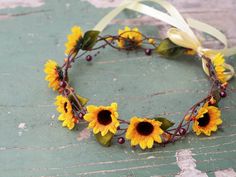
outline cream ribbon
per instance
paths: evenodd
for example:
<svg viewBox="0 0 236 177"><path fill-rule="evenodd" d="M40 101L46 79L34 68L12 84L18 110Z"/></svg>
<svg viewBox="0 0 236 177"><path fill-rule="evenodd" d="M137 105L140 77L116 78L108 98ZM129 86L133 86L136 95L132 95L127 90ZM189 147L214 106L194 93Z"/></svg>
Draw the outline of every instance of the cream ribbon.
<svg viewBox="0 0 236 177"><path fill-rule="evenodd" d="M197 52L199 56L206 56L212 59L216 53L221 53L226 56L228 56L236 54L236 47L228 48L227 44L227 40L224 34L215 28L209 25L194 19L190 18L185 20L182 16L174 6L168 2L164 0L124 0L118 7L114 9L105 16L93 29L102 32L111 21L121 12L125 9L129 9L149 16L162 21L174 27L169 29L167 33L167 37L174 43L180 46L191 49ZM214 37L223 44L224 44L224 48L220 50L216 50L212 49L204 48L199 40L190 27L195 28L195 29L206 33ZM235 74L234 68L230 65L225 63L224 66L228 71L224 73L227 80L230 80ZM151 1L156 3L163 7L168 13L158 10L141 3L145 1ZM207 69L206 64L206 60L202 58L202 66L205 73L209 75L208 67Z"/></svg>

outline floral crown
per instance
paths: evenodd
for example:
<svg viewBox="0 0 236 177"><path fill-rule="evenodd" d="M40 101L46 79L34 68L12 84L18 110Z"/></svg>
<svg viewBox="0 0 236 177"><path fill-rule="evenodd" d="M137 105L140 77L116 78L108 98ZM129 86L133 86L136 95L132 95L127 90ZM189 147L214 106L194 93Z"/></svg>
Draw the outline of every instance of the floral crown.
<svg viewBox="0 0 236 177"><path fill-rule="evenodd" d="M125 1L119 6L106 15L93 29L83 33L81 28L77 26L72 27L71 34L67 35L68 40L65 44L65 51L66 57L63 64L60 67L53 59L46 62L44 71L46 74L45 80L49 82L48 86L59 93L55 103L57 110L60 114L58 118L62 122L62 126L71 130L76 128L83 121L88 122L88 128L92 129L97 141L104 146L110 146L113 139L115 138L119 144L123 144L127 140L131 141L131 146L139 145L143 149L152 148L155 143L162 144L173 142L183 137L192 129L197 135L203 134L210 136L212 132L215 132L222 123L221 115L221 111L218 104L221 99L227 96L226 91L228 86L228 82L234 75L234 68L225 62L224 56L228 56L236 53L236 48L227 48L227 41L224 35L215 28L204 23L193 19L184 19L177 10L169 3L163 0L151 0L164 8L169 13L165 13L141 3L141 0L136 0L132 1ZM103 106L87 105L88 99L81 96L75 92L69 81L68 71L72 68L72 64L79 59L84 58L89 62L94 58L88 53L108 46L121 52L124 51L132 51L143 50L146 55L150 55L157 54L166 57L174 57L178 55L196 55L201 59L203 69L211 82L211 87L207 95L188 109L180 122L176 124L168 119L161 117L148 118L146 117L133 117L129 120L124 120L119 117L117 103L113 102L108 106ZM140 32L138 28L132 28L126 27L115 35L100 35L109 22L114 18L124 9L129 9L155 18L165 22L172 26L167 32L167 38L161 39L154 37L150 37ZM207 49L203 47L198 39L190 27L197 29L214 37L225 45L225 49L219 50Z"/></svg>

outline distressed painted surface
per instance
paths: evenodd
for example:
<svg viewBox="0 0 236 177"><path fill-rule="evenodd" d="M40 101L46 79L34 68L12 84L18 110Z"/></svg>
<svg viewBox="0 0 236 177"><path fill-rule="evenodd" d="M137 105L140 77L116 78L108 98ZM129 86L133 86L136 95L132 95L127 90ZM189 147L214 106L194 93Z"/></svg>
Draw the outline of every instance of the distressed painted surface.
<svg viewBox="0 0 236 177"><path fill-rule="evenodd" d="M227 168L229 169L220 170L216 171L215 174L216 177L228 177L228 176L232 177L236 177L236 172L231 168Z"/></svg>
<svg viewBox="0 0 236 177"><path fill-rule="evenodd" d="M121 0L85 0L83 1L87 1L94 5L95 7L100 8L117 7L115 6L117 6L123 1Z"/></svg>
<svg viewBox="0 0 236 177"><path fill-rule="evenodd" d="M8 1L4 0L0 0L0 9L9 8L15 8L19 6L22 7L38 7L43 5L44 4L43 0L6 0Z"/></svg>
<svg viewBox="0 0 236 177"><path fill-rule="evenodd" d="M85 30L93 27L100 18L111 9L98 9L90 3L85 1L71 0L65 1L55 0L53 1L44 1L44 5L35 8L29 7L6 8L2 6L0 12L0 91L0 176L9 177L44 176L48 177L95 176L116 177L135 176L139 177L148 176L172 176L179 175L181 171L180 162L176 160L176 152L180 152L184 149L189 149L196 165L196 169L206 174L210 177L225 174L233 174L236 169L236 125L235 121L236 109L236 83L235 78L231 83L232 88L228 98L221 102L224 123L221 129L211 137L197 136L191 134L185 139L165 147L160 147L147 151L142 151L137 148L130 149L128 144L122 145L116 144L109 148L100 147L95 141L93 136L85 129L86 125L82 123L78 131L69 131L63 128L57 120L57 114L53 104L56 94L47 88L47 84L44 80L43 66L47 58L54 58L60 63L63 59L63 44L70 27L75 24L81 25ZM121 53L107 48L100 53L92 63L81 61L75 65L71 74L71 80L81 95L90 98L90 103L97 104L109 104L113 101L119 102L119 112L121 117L127 119L134 115L141 116L150 116L159 115L166 116L176 122L180 119L186 109L192 104L201 98L208 89L209 84L201 68L201 63L197 59L189 58L180 58L176 60L165 59L154 56L148 57L141 53ZM176 1L172 1L186 15L195 17L216 26L227 33L232 45L235 40L235 14L236 6L233 0L204 1L202 6L198 1ZM137 25L145 24L141 29L152 36L158 33L163 34L165 27L161 23L141 22L146 17L141 17L139 22L135 14L126 11L117 18L105 33L113 33L121 26L121 19L127 18L137 21ZM236 66L236 56L227 59L232 65ZM216 45L209 38L208 45ZM128 24L133 21L122 20Z"/></svg>
<svg viewBox="0 0 236 177"><path fill-rule="evenodd" d="M188 176L195 177L207 177L207 175L206 173L202 173L200 170L196 169L196 160L192 157L193 155L191 151L192 150L186 149L181 149L176 152L176 158L177 164L181 171L174 177L190 177Z"/></svg>

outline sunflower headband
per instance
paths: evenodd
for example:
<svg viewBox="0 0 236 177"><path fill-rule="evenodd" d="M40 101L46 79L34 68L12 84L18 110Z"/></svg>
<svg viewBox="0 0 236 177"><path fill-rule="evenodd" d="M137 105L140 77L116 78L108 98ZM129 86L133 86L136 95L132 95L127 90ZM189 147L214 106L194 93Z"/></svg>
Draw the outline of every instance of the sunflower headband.
<svg viewBox="0 0 236 177"><path fill-rule="evenodd" d="M225 62L224 56L229 56L236 53L236 48L228 48L226 37L219 31L213 27L193 19L184 19L177 10L169 3L163 0L149 0L158 4L165 9L168 13L157 10L142 3L143 0L134 0L130 1L126 0L119 6L106 15L93 29L83 33L79 26L72 27L71 32L68 36L68 40L65 44L66 50L65 49L66 58L61 66L51 59L46 62L44 71L46 74L45 80L49 82L48 86L59 93L55 103L57 110L60 114L58 118L62 122L62 126L71 130L76 128L83 121L88 122L88 128L92 129L97 141L104 146L110 146L113 139L115 138L119 144L124 144L126 140L130 140L131 146L139 145L142 149L151 148L157 143L163 145L177 140L183 137L192 130L198 135L202 134L210 136L212 132L215 132L222 123L221 115L221 111L218 104L221 99L227 96L228 81L235 75L233 67ZM68 72L72 67L73 63L79 59L84 58L90 63L94 58L88 53L108 46L121 51L132 51L143 50L146 55L158 54L167 57L174 57L178 55L197 55L202 62L202 67L212 84L207 95L188 109L180 122L176 124L166 118L158 117L151 118L134 116L129 120L124 120L119 117L117 103L113 102L108 106L103 106L87 105L88 99L81 96L76 92L70 84ZM125 27L123 30L119 30L117 35L101 35L102 32L113 18L125 9L129 9L158 19L172 26L167 32L167 36L164 40L145 35L136 28ZM204 48L190 27L191 27L211 35L224 44L224 48L220 50L216 50Z"/></svg>

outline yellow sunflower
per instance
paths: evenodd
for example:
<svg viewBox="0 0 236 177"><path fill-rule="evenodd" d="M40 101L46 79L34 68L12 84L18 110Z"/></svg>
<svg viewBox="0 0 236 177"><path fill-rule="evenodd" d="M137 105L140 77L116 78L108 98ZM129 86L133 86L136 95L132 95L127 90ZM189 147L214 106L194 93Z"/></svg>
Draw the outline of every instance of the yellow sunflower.
<svg viewBox="0 0 236 177"><path fill-rule="evenodd" d="M118 116L117 107L117 103L113 103L109 106L97 106L91 105L87 106L87 114L85 114L84 119L89 122L88 128L93 128L94 135L100 132L101 132L101 135L104 136L108 133L108 131L114 134L116 133L117 129L117 128L120 124L118 120L117 121L119 114Z"/></svg>
<svg viewBox="0 0 236 177"><path fill-rule="evenodd" d="M213 106L208 106L208 103L205 103L199 110L197 115L194 119L193 127L193 131L198 135L200 135L201 133L205 133L203 134L210 136L212 132L217 130L217 126L221 124L222 124L221 116L221 112L217 107Z"/></svg>
<svg viewBox="0 0 236 177"><path fill-rule="evenodd" d="M128 127L126 134L126 139L131 140L131 145L134 146L139 145L142 149L151 148L153 147L154 142L161 143L162 141L161 136L163 133L164 132L160 127L162 123L158 121L150 119L144 118L133 117L130 121L130 125Z"/></svg>
<svg viewBox="0 0 236 177"><path fill-rule="evenodd" d="M62 126L65 127L66 127L71 130L72 129L74 128L76 122L77 123L78 123L78 119L74 117L72 110L72 106L69 100L65 97L61 95L60 95L56 97L56 100L55 105L57 106L57 110L60 114L61 113L58 118L58 120L63 121Z"/></svg>
<svg viewBox="0 0 236 177"><path fill-rule="evenodd" d="M56 101L55 104L57 107L57 111L60 113L65 113L72 112L72 106L68 98L61 95L59 95L56 97Z"/></svg>
<svg viewBox="0 0 236 177"><path fill-rule="evenodd" d="M58 120L63 121L62 126L65 127L66 127L70 130L71 130L75 127L75 123L76 124L79 122L77 118L74 117L72 113L69 113L65 114L63 113L59 115Z"/></svg>
<svg viewBox="0 0 236 177"><path fill-rule="evenodd" d="M79 42L82 37L83 33L80 27L78 26L73 26L71 30L72 33L67 36L68 41L65 43L66 51L65 49L65 54L67 54L68 55L72 50L76 48Z"/></svg>
<svg viewBox="0 0 236 177"><path fill-rule="evenodd" d="M45 80L49 82L48 87L50 87L54 90L58 90L60 86L60 80L62 80L62 72L60 68L56 62L52 60L48 60L45 65L44 70L44 71L46 74Z"/></svg>
<svg viewBox="0 0 236 177"><path fill-rule="evenodd" d="M225 61L225 59L224 59L222 54L218 53L219 54L215 55L212 61L213 64L216 72L217 77L221 83L226 83L227 81L226 74L225 76L224 71L227 69L224 67Z"/></svg>
<svg viewBox="0 0 236 177"><path fill-rule="evenodd" d="M131 48L136 47L141 45L142 41L142 35L139 31L138 28L136 28L130 29L130 28L126 26L123 31L122 29L121 31L121 28L118 32L119 36L120 34L120 38L117 42L119 47L122 48Z"/></svg>

